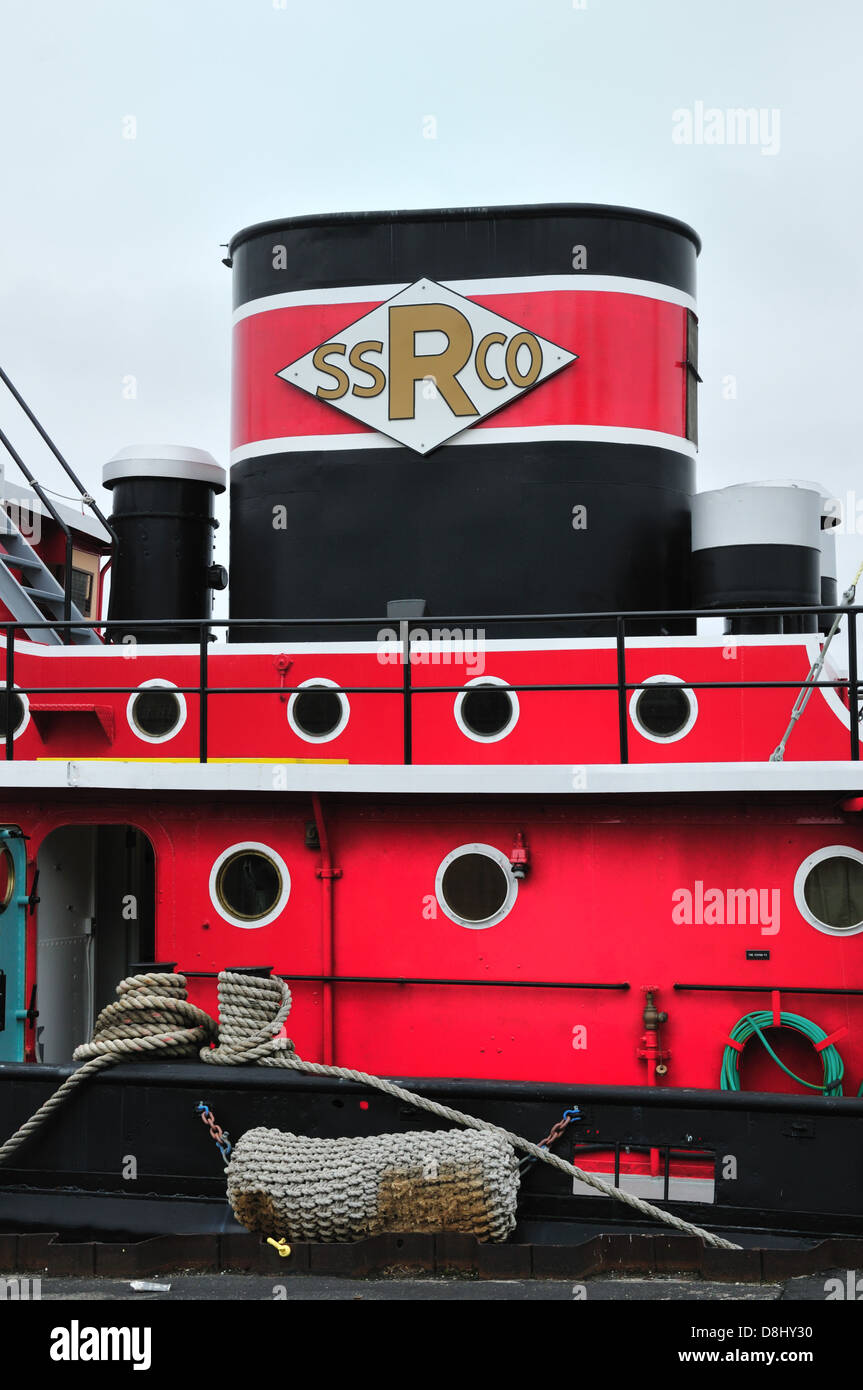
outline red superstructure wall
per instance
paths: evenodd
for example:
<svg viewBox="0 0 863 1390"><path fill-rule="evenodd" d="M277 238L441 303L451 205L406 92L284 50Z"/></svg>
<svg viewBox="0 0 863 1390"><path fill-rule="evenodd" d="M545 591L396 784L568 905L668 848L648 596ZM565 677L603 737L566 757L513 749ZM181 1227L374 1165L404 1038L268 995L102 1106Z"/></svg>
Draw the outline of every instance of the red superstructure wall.
<svg viewBox="0 0 863 1390"><path fill-rule="evenodd" d="M397 642L351 647L214 648L208 662L207 754L210 760L329 761L365 764L400 764L404 757L403 667L399 664ZM411 666L412 761L421 765L616 764L620 753L618 690L519 690L519 718L506 737L483 743L465 735L453 714L458 691L474 678L490 677L514 686L613 685L618 677L614 643L571 642L550 649L531 644L486 643L476 652L416 650ZM198 761L200 717L198 652L130 646L98 651L55 649L50 655L31 642L16 647L15 683L28 697L32 717L15 741L15 759L63 758ZM626 681L639 683L661 675L695 683L733 683L738 689L696 688L697 716L686 736L665 743L646 738L630 715L631 692L627 693L628 758L634 763L767 761L785 729L796 697L819 647L815 636L808 645L801 639L713 640L631 639L626 646ZM850 756L848 709L836 691L815 691L786 749L786 761L842 761ZM322 677L348 692L349 717L341 733L325 742L306 741L289 725L286 691ZM153 744L136 735L127 713L131 689L158 678L185 690L186 719L171 738ZM785 688L739 689L745 681L787 681ZM446 693L421 693L432 687L453 687ZM238 693L220 694L217 687L234 687Z"/></svg>
<svg viewBox="0 0 863 1390"><path fill-rule="evenodd" d="M769 986L854 990L863 987L863 935L838 938L818 932L801 915L794 900L795 871L811 852L831 844L863 850L863 823L825 798L788 804L638 804L620 799L598 803L437 801L324 800L323 812L334 866L332 936L324 909L321 852L305 847L306 824L315 817L310 799L285 795L284 800L152 802L139 810L119 797L63 808L56 802L7 801L0 815L28 833L32 869L44 837L60 823L134 823L149 836L155 849L157 906L156 955L190 974L192 999L215 1011L215 980L205 975L226 966L268 965L288 977L333 974L432 978L456 983L425 985L292 983L294 1005L288 1028L300 1054L386 1074L461 1076L580 1083L645 1084L647 1064L639 1058L645 988L658 990L657 1005L669 1013L661 1045L671 1053L663 1085L717 1087L723 1046L734 1023L747 1010L772 1007ZM444 857L459 845L479 842L509 855L518 830L530 845L531 867L509 915L492 928L466 929L448 918L435 900L435 875ZM281 855L291 875L291 893L278 918L266 927L239 928L220 915L209 893L210 868L224 850L251 839ZM780 1008L806 1015L828 1032L848 1027L838 1046L846 1062L845 1094L855 1094L863 1079L863 996L812 993L782 996ZM772 920L739 925L675 922L673 895L683 888L696 895L699 881L704 891L754 888L764 892ZM774 1067L750 1061L751 1044L743 1065L749 1089L798 1089ZM821 1068L803 1044L784 1056L814 1082ZM492 987L457 983L466 980L561 981L562 988ZM674 991L674 984L753 986L752 993ZM575 988L577 982L630 985L626 992ZM30 972L34 965L35 919L31 919ZM747 960L747 951L769 952L769 960Z"/></svg>

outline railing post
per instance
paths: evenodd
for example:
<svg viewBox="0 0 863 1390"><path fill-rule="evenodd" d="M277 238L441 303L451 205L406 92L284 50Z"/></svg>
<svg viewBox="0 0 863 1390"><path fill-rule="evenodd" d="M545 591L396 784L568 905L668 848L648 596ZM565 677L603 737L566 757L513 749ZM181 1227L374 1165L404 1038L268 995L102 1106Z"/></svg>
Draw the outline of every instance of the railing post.
<svg viewBox="0 0 863 1390"><path fill-rule="evenodd" d="M199 663L199 763L207 763L208 723L208 700L207 696L208 676L208 628L206 624L202 624L200 628Z"/></svg>
<svg viewBox="0 0 863 1390"><path fill-rule="evenodd" d="M628 763L628 727L625 650L625 620L619 614L616 621L617 629L616 640L617 660L618 709L619 729L619 748L621 765Z"/></svg>
<svg viewBox="0 0 863 1390"><path fill-rule="evenodd" d="M858 679L857 624L857 613L853 606L849 609L848 618L849 694L850 731L851 745L851 759L856 761L860 759L859 702Z"/></svg>
<svg viewBox="0 0 863 1390"><path fill-rule="evenodd" d="M6 701L5 756L7 760L14 760L14 732L12 718L12 701L14 689L14 627L7 625L5 629L6 643L6 675L5 679Z"/></svg>
<svg viewBox="0 0 863 1390"><path fill-rule="evenodd" d="M402 619L400 624L402 636L403 694L403 765L412 765L412 715L411 692L411 647L410 624L408 619Z"/></svg>
<svg viewBox="0 0 863 1390"><path fill-rule="evenodd" d="M64 600L63 616L65 624L71 623L72 591L73 544L71 533L67 533L65 540ZM65 627L62 640L67 644L72 644L72 632L71 627Z"/></svg>

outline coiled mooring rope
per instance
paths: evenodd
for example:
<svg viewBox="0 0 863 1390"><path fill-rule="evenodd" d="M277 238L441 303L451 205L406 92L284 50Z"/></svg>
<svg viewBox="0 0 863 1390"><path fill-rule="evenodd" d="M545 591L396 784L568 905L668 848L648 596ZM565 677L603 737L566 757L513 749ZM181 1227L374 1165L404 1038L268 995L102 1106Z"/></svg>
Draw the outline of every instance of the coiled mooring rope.
<svg viewBox="0 0 863 1390"><path fill-rule="evenodd" d="M62 1106L73 1091L91 1076L123 1060L146 1054L160 1057L193 1056L216 1032L216 1025L210 1016L186 1000L186 977L179 974L152 973L126 977L116 988L117 1000L101 1011L95 1023L92 1040L75 1049L73 1060L83 1060L83 1065L73 1072L36 1112L0 1148L0 1165L25 1142L50 1115Z"/></svg>
<svg viewBox="0 0 863 1390"><path fill-rule="evenodd" d="M85 1061L0 1149L0 1165L64 1103L75 1088L94 1073L135 1055L189 1056L198 1051L202 1061L210 1064L271 1066L356 1082L461 1126L503 1136L512 1147L625 1204L643 1216L699 1238L711 1246L726 1249L740 1248L727 1240L612 1185L543 1148L507 1130L400 1087L389 1080L348 1068L304 1061L297 1056L284 1028L292 1003L289 987L282 979L224 971L219 974L220 1023L217 1047L208 1045L217 1029L213 1019L186 1000L186 977L156 973L127 977L117 987L118 1000L99 1013L91 1042L78 1047L72 1056Z"/></svg>
<svg viewBox="0 0 863 1390"><path fill-rule="evenodd" d="M699 1236L707 1245L727 1249L739 1249L736 1245L608 1183L542 1147L510 1131L407 1090L386 1079L349 1068L303 1061L295 1054L291 1040L282 1034L292 1004L289 986L277 977L257 977L226 971L219 974L219 1013L232 1021L227 1031L220 1026L218 1047L202 1049L201 1060L213 1064L242 1065L254 1060L257 1064L291 1069L312 1075L340 1078L379 1090L388 1095L458 1125L503 1136L512 1147L575 1178L607 1196L623 1202L644 1217L654 1219L687 1234Z"/></svg>

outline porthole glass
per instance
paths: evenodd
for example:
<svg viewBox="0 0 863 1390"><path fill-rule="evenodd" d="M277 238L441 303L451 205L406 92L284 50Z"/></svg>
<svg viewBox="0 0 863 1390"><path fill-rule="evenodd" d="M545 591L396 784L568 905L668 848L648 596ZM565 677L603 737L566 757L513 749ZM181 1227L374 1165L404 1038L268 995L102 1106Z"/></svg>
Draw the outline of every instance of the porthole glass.
<svg viewBox="0 0 863 1390"><path fill-rule="evenodd" d="M849 847L831 846L817 852L809 857L799 868L795 882L795 898L802 915L819 930L832 935L853 935L863 930L863 854Z"/></svg>
<svg viewBox="0 0 863 1390"><path fill-rule="evenodd" d="M643 736L654 742L673 742L685 736L693 726L697 715L697 704L694 693L683 685L679 678L672 676L657 676L649 679L642 689L634 691L630 703L630 713L633 723Z"/></svg>
<svg viewBox="0 0 863 1390"><path fill-rule="evenodd" d="M5 687L0 690L0 739L5 738L7 725L7 710L9 714L13 735L21 731L26 719L27 711L24 701L20 693L13 690L10 697Z"/></svg>
<svg viewBox="0 0 863 1390"><path fill-rule="evenodd" d="M271 858L258 851L243 850L229 856L222 865L217 876L216 889L219 901L231 915L250 921L266 916L273 908L281 895L282 881L278 868Z"/></svg>
<svg viewBox="0 0 863 1390"><path fill-rule="evenodd" d="M5 911L11 901L15 884L14 862L8 845L4 844L0 848L0 912Z"/></svg>
<svg viewBox="0 0 863 1390"><path fill-rule="evenodd" d="M148 742L162 742L174 737L186 720L186 705L184 696L174 688L171 682L158 678L147 681L130 697L127 707L127 715L130 726L136 736Z"/></svg>
<svg viewBox="0 0 863 1390"><path fill-rule="evenodd" d="M349 705L346 697L332 681L321 678L305 681L291 697L288 703L288 717L290 725L298 735L306 741L323 742L333 739L345 728L349 715Z"/></svg>
<svg viewBox="0 0 863 1390"><path fill-rule="evenodd" d="M489 845L471 844L454 849L442 862L436 875L436 894L439 904L450 919L463 926L475 929L487 928L502 920L512 908L518 892L518 882L512 874L509 862L502 852Z"/></svg>
<svg viewBox="0 0 863 1390"><path fill-rule="evenodd" d="M133 705L132 716L138 730L154 738L163 738L173 731L180 719L180 707L178 697L171 690L155 688L137 694Z"/></svg>
<svg viewBox="0 0 863 1390"><path fill-rule="evenodd" d="M457 724L464 734L475 741L494 742L506 737L515 725L519 716L518 694L505 688L509 683L498 677L483 677L472 680L456 697L454 709Z"/></svg>
<svg viewBox="0 0 863 1390"><path fill-rule="evenodd" d="M290 874L284 860L274 849L263 843L248 841L234 844L223 851L212 865L209 885L211 901L219 914L235 926L250 928L265 926L279 916L288 900L291 886Z"/></svg>

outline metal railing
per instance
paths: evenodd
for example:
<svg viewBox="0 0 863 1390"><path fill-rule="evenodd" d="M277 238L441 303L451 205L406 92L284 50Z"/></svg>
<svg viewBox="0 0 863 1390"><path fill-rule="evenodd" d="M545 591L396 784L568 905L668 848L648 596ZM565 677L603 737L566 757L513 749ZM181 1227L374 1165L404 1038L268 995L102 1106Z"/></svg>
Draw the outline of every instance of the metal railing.
<svg viewBox="0 0 863 1390"><path fill-rule="evenodd" d="M286 628L294 631L353 628L391 632L399 626L399 660L404 674L401 685L338 686L338 693L382 695L401 699L403 710L403 764L413 762L413 700L425 695L465 693L465 684L413 685L410 672L416 643L428 643L428 636L416 639L413 626L419 622L434 622L436 631L463 630L465 624L534 626L590 623L607 626L614 635L617 679L611 682L570 682L494 684L494 690L516 693L539 692L596 692L617 693L619 762L629 762L627 698L632 691L657 688L655 680L638 682L627 680L627 626L630 638L644 634L645 623L655 630L661 624L691 622L698 618L737 617L742 619L847 615L848 677L835 679L675 681L675 688L689 690L752 690L783 689L798 692L805 687L848 691L850 759L860 761L860 697L858 663L857 620L863 605L823 604L805 606L667 610L634 610L623 612L487 615L394 620L381 618L191 619L135 620L122 625L117 619L64 622L0 622L6 650L5 689L5 758L14 761L13 697L16 691L29 696L66 694L129 695L140 693L141 685L83 685L17 686L15 679L15 638L24 629L84 627L111 631L187 630L196 637L198 652L198 684L169 687L174 694L198 696L198 762L208 762L209 700L218 695L276 695L283 698L309 690L309 686L287 686L282 675L277 683L265 686L211 684L209 677L209 648L214 627L237 634L254 631L257 644L263 640L259 634L270 630L283 641ZM464 642L467 653L482 649L484 638ZM395 647L381 638L381 651L390 659ZM129 645L117 644L118 660L129 655ZM817 633L786 634L803 641ZM590 643L590 636L572 638ZM631 630L638 623L640 635ZM700 640L693 632L693 645Z"/></svg>
<svg viewBox="0 0 863 1390"><path fill-rule="evenodd" d="M34 475L2 429L0 429L0 443L16 464L57 527L64 534L65 550L63 623L46 623L46 627L64 631L64 640L71 640L73 545L71 530ZM117 543L117 536L94 499L86 490L80 480L1 366L0 379L76 488L84 505L88 506L105 530L115 551ZM101 626L95 623L83 624L75 623L76 630L83 626ZM28 626L35 628L44 625L35 623ZM0 499L1 508L4 499Z"/></svg>

